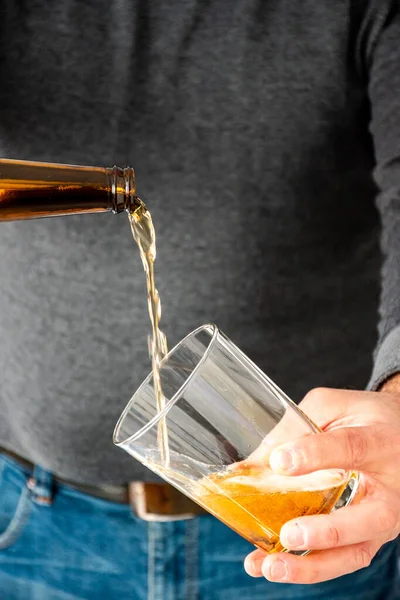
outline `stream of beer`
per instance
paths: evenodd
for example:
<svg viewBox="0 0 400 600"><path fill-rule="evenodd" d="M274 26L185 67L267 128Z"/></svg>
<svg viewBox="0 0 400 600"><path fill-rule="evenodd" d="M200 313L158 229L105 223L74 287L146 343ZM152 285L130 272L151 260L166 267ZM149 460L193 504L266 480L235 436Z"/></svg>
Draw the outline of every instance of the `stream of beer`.
<svg viewBox="0 0 400 600"><path fill-rule="evenodd" d="M168 351L166 336L159 328L159 324L161 316L161 304L158 291L155 286L154 265L156 257L156 239L154 227L151 215L143 202L139 200L139 205L133 212L128 213L133 236L138 246L146 277L148 308L151 324L151 334L149 338L149 352L151 356L154 387L158 411L164 410L165 398L163 393L160 375L160 363ZM168 432L165 416L159 420L158 431L158 445L164 466L168 466L170 462L168 440Z"/></svg>

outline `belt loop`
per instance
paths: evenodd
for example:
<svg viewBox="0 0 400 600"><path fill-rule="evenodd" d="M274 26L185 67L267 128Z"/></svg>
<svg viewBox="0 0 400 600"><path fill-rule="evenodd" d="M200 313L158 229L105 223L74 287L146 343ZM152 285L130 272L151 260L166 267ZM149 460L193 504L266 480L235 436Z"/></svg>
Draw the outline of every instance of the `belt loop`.
<svg viewBox="0 0 400 600"><path fill-rule="evenodd" d="M52 473L35 464L32 477L28 481L28 487L31 492L32 500L39 505L51 505L53 500L53 478Z"/></svg>

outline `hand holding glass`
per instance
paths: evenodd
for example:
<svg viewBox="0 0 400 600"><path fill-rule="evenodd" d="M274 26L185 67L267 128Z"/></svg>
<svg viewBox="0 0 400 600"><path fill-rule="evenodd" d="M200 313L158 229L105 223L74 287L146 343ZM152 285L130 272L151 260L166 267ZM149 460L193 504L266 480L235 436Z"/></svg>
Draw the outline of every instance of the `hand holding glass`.
<svg viewBox="0 0 400 600"><path fill-rule="evenodd" d="M285 551L279 540L280 528L288 521L299 516L327 513L349 504L355 495L358 479L357 474L333 469L293 477L276 474L269 468L269 455L276 446L302 436L318 433L318 429L296 405L214 325L204 325L187 336L163 359L160 370L161 384L165 399L165 408L158 413L152 375L148 376L126 407L115 428L113 442L258 547L268 552ZM167 431L168 453L166 458L159 445L160 424Z"/></svg>

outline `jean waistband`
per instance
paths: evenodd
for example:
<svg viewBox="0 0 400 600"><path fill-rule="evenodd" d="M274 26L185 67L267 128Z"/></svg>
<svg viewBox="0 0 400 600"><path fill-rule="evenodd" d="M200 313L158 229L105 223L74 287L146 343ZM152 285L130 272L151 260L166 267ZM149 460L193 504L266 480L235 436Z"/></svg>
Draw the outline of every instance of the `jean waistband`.
<svg viewBox="0 0 400 600"><path fill-rule="evenodd" d="M28 486L37 502L41 504L51 504L55 489L58 484L67 486L81 493L115 503L130 505L132 510L139 518L149 521L170 521L191 519L207 513L203 508L166 482L156 483L148 483L137 481L121 486L104 485L95 486L72 482L54 475L49 471L22 458L7 450L0 448L0 454L7 456L23 467L29 476Z"/></svg>
<svg viewBox="0 0 400 600"><path fill-rule="evenodd" d="M51 499L54 492L55 485L59 484L68 486L79 492L105 500L118 503L129 504L129 497L128 484L124 485L101 485L97 486L78 483L56 476L49 471L42 467L34 464L28 460L17 455L11 451L0 447L0 453L8 457L15 462L23 467L28 473L31 476L28 485L39 496Z"/></svg>

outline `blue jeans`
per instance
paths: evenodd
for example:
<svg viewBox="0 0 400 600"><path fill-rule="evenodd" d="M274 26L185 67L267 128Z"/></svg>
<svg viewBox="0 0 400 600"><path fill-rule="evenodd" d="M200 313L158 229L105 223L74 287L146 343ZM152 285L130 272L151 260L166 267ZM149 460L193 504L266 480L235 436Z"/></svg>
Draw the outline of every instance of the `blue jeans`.
<svg viewBox="0 0 400 600"><path fill-rule="evenodd" d="M396 543L387 544L379 553L369 568L326 583L308 586L269 583L264 578L252 579L243 571L243 559L252 548L247 542L211 516L201 516L192 520L162 523L150 523L137 518L127 506L98 499L76 491L68 486L55 484L50 473L38 467L35 471L36 486L27 486L31 473L9 458L0 454L0 600L267 600L325 600L329 599L374 600L390 600L400 598Z"/></svg>

